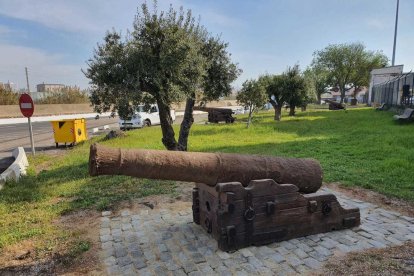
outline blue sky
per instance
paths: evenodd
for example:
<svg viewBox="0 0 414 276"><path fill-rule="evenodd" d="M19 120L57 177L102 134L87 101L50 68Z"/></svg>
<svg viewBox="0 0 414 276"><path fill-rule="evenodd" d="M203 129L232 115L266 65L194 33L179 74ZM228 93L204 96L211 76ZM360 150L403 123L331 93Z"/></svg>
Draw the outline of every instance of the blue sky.
<svg viewBox="0 0 414 276"><path fill-rule="evenodd" d="M396 0L318 0L238 1L234 0L222 1L195 0L191 1L184 0L164 1L159 0L159 9L166 9L171 2L175 7L181 6L192 10L194 15L200 15L202 24L213 34L220 34L223 40L229 42L229 50L232 54L233 61L239 63L243 73L234 84L238 88L244 80L266 73L279 73L297 62L304 70L311 62L313 52L335 43L362 42L371 50L382 50L391 60L394 27ZM69 85L78 85L82 88L88 88L88 81L81 72L81 68L86 68L86 62L92 55L97 42L101 42L106 30L114 28L124 32L131 27L137 8L143 1L121 0L71 0L44 0L40 1L26 0L0 0L0 82L12 81L21 88L25 87L24 67L28 66L30 84L33 91L37 83L61 83ZM410 71L414 66L414 38L412 28L414 24L414 0L400 0L400 12L396 59L396 64L404 64L404 71Z"/></svg>

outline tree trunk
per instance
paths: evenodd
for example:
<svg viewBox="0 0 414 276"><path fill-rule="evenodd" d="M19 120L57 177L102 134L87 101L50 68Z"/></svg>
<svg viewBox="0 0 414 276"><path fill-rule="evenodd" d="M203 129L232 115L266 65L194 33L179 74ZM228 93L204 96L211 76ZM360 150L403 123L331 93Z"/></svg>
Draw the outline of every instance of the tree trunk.
<svg viewBox="0 0 414 276"><path fill-rule="evenodd" d="M340 88L341 96L340 103L342 104L344 102L345 94L345 86L341 86Z"/></svg>
<svg viewBox="0 0 414 276"><path fill-rule="evenodd" d="M319 94L317 94L317 99L319 106L321 103L321 95Z"/></svg>
<svg viewBox="0 0 414 276"><path fill-rule="evenodd" d="M193 112L193 108L195 104L195 94L194 94L190 96L192 97L187 98L183 120L181 124L180 129L178 144L178 150L183 151L187 151L188 147L188 138L190 130L191 127L194 121Z"/></svg>
<svg viewBox="0 0 414 276"><path fill-rule="evenodd" d="M295 116L295 105L290 105L289 117L290 116Z"/></svg>
<svg viewBox="0 0 414 276"><path fill-rule="evenodd" d="M178 145L175 139L175 133L172 126L173 122L171 115L171 111L169 105L168 105L157 99L157 104L159 109L160 125L161 123L162 135L163 135L162 142L166 148L166 149L171 150L179 150Z"/></svg>
<svg viewBox="0 0 414 276"><path fill-rule="evenodd" d="M249 108L249 115L247 125L247 127L248 129L251 123L252 115L253 110L251 106Z"/></svg>
<svg viewBox="0 0 414 276"><path fill-rule="evenodd" d="M281 112L282 107L281 105L279 106L274 100L270 99L269 101L274 109L275 113L274 120L279 121L281 120L281 114L282 110Z"/></svg>
<svg viewBox="0 0 414 276"><path fill-rule="evenodd" d="M281 119L282 110L282 106L277 106L275 110L275 120L280 121Z"/></svg>

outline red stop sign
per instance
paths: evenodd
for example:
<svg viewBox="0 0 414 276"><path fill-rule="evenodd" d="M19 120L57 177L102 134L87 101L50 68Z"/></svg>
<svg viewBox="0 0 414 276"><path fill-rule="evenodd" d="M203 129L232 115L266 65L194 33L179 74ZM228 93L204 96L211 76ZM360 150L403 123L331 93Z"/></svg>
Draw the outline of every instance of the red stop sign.
<svg viewBox="0 0 414 276"><path fill-rule="evenodd" d="M34 104L32 99L29 94L25 94L27 93L23 94L22 94L19 99L19 103L20 109L24 117L30 117L33 115L34 109Z"/></svg>

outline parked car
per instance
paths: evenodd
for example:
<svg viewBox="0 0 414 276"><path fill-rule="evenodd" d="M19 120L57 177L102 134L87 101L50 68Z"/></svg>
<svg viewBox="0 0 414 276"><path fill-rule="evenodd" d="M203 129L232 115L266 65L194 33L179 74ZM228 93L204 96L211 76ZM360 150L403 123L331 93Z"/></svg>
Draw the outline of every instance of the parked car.
<svg viewBox="0 0 414 276"><path fill-rule="evenodd" d="M131 118L119 118L119 125L121 130L125 130L139 128L148 127L152 125L160 125L159 111L158 106L155 104L146 109L144 105L139 105L134 113ZM171 110L171 116L174 122L176 117L175 114L175 110Z"/></svg>

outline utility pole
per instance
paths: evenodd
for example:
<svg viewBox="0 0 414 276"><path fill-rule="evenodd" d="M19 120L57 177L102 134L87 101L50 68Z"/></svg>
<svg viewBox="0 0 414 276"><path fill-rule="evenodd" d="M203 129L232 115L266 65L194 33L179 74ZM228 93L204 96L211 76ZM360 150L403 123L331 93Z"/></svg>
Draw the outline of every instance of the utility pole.
<svg viewBox="0 0 414 276"><path fill-rule="evenodd" d="M392 64L393 67L395 64L395 55L396 47L397 33L398 21L399 5L399 0L397 0L396 16L395 23L394 41L393 47Z"/></svg>
<svg viewBox="0 0 414 276"><path fill-rule="evenodd" d="M28 75L28 70L26 66L25 69L26 76L27 86L27 90L29 95L31 95L30 90L29 82Z"/></svg>

